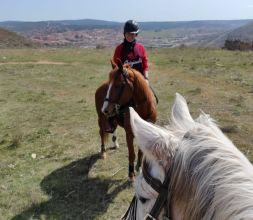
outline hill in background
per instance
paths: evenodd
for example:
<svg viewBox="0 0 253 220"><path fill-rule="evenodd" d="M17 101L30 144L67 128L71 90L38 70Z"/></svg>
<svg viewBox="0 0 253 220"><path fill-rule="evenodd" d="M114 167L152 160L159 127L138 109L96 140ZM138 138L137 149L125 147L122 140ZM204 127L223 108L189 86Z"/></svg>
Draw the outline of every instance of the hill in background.
<svg viewBox="0 0 253 220"><path fill-rule="evenodd" d="M17 34L11 31L1 28L0 29L0 49L7 48L17 48L30 47L34 47L35 45L29 40L24 37Z"/></svg>
<svg viewBox="0 0 253 220"><path fill-rule="evenodd" d="M86 19L80 20L45 21L37 22L24 22L12 21L0 22L0 26L19 33L23 36L31 39L33 42L42 46L53 47L113 47L117 44L122 41L123 37L122 31L124 23L109 21ZM235 36L245 39L246 38L252 37L253 29L252 20L218 20L214 21L189 21L167 22L139 22L141 29L141 33L137 38L148 47L176 47L182 45L196 47L223 47L225 42L228 37Z"/></svg>
<svg viewBox="0 0 253 220"><path fill-rule="evenodd" d="M31 33L35 32L50 33L57 33L69 31L78 31L88 29L98 29L113 28L117 28L121 26L121 22L115 22L99 20L87 19L83 19L79 20L72 20L50 21L29 22L19 21L10 21L0 22L0 26L1 26L12 31L23 33Z"/></svg>
<svg viewBox="0 0 253 220"><path fill-rule="evenodd" d="M251 22L247 24L232 31L228 34L228 39L233 40L237 39L242 41L249 42L253 42L253 22Z"/></svg>
<svg viewBox="0 0 253 220"><path fill-rule="evenodd" d="M225 31L225 32L212 39L211 38L205 42L205 45L208 47L223 47L226 40L232 40L230 41L238 40L242 42L246 42L251 43L253 42L253 22L250 22L246 24L241 26L242 27L235 28L229 31ZM202 45L199 46L203 46L203 43Z"/></svg>

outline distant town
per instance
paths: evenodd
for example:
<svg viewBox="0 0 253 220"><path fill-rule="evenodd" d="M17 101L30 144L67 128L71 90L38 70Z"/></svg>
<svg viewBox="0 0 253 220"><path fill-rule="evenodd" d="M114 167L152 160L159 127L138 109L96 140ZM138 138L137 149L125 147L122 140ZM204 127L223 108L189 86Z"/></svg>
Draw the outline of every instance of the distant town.
<svg viewBox="0 0 253 220"><path fill-rule="evenodd" d="M252 45L253 39L253 20L233 20L229 21L199 21L177 22L140 22L141 31L138 37L138 41L142 43L147 47L157 48L185 46L198 47L202 47L221 48L225 46L226 40L229 46L233 45L233 41L236 41L236 45L244 45L240 47L245 49L245 43ZM28 40L38 47L58 47L99 48L114 47L123 40L123 35L122 31L123 27L123 23L87 19L82 20L54 21L28 22L0 22L0 27L10 31L12 31ZM238 44L238 41L243 43Z"/></svg>

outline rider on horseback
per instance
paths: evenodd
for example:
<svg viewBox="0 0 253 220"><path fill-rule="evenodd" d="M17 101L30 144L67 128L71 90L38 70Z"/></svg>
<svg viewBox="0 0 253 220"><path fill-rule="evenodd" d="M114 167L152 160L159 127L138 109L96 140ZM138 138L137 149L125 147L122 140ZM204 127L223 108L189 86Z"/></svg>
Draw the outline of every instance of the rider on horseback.
<svg viewBox="0 0 253 220"><path fill-rule="evenodd" d="M113 58L113 60L116 64L116 60L119 59L125 64L126 63L130 65L133 68L139 71L145 78L148 84L149 84L148 79L148 63L147 54L144 46L140 43L136 42L136 37L137 37L140 30L137 22L133 20L127 20L124 26L124 41L116 47Z"/></svg>
<svg viewBox="0 0 253 220"><path fill-rule="evenodd" d="M133 20L127 20L124 26L124 41L116 47L113 58L114 63L117 63L117 59L120 59L123 64L128 64L133 68L140 72L142 74L146 81L149 86L148 69L148 62L146 50L143 44L136 42L136 37L137 37L140 30L137 22ZM110 117L105 125L105 131L111 133L115 130L115 117ZM150 88L155 96L156 100L157 104L158 103L158 99L152 88L150 86ZM123 119L123 114L121 114L117 117Z"/></svg>

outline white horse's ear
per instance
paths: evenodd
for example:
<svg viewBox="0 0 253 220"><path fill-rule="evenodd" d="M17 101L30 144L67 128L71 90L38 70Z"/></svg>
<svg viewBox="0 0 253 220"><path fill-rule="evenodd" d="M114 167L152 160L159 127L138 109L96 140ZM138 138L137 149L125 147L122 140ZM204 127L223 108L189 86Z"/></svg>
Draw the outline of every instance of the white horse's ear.
<svg viewBox="0 0 253 220"><path fill-rule="evenodd" d="M137 143L140 148L144 153L147 156L151 158L160 159L160 160L165 158L169 156L170 152L169 153L170 134L164 129L158 127L148 122L143 120L135 111L133 108L130 108L130 121L132 130Z"/></svg>
<svg viewBox="0 0 253 220"><path fill-rule="evenodd" d="M189 129L193 127L194 123L194 121L190 114L188 106L186 101L183 96L182 96L178 93L176 93L176 95L174 103L172 109L171 120L172 124L178 128L183 129Z"/></svg>

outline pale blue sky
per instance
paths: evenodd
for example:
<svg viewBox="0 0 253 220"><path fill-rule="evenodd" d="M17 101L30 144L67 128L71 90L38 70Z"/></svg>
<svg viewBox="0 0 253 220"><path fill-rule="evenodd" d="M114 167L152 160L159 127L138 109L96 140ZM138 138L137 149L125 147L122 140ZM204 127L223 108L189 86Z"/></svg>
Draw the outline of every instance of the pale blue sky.
<svg viewBox="0 0 253 220"><path fill-rule="evenodd" d="M84 19L88 18L112 21L118 21L123 22L129 19L134 19L138 21L178 21L201 20L219 20L242 19L253 19L253 0L178 0L174 1L170 0L128 0L124 1L120 0L0 0L0 21L14 20L21 21L61 20L68 19Z"/></svg>

